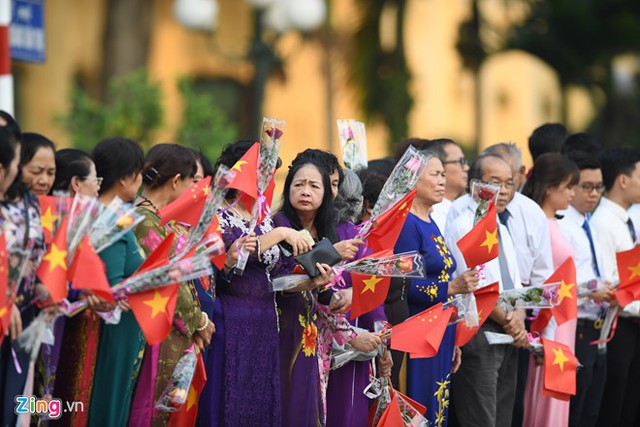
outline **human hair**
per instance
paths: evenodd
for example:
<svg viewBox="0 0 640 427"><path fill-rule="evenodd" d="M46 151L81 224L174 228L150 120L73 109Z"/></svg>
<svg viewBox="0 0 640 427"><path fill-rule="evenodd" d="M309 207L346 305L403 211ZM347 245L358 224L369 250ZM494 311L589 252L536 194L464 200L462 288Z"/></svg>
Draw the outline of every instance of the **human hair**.
<svg viewBox="0 0 640 427"><path fill-rule="evenodd" d="M15 158L16 146L22 143L16 136L20 134L18 125L8 113L2 112L6 114L2 116L8 124L4 126L0 126L0 163L6 172ZM17 175L7 190L5 196L7 200L14 200L20 198L26 194L29 190L28 186L22 181L21 170L22 159L21 159Z"/></svg>
<svg viewBox="0 0 640 427"><path fill-rule="evenodd" d="M640 162L640 152L633 149L619 147L617 148L611 148L603 151L600 157L602 168L603 181L606 191L610 191L612 188L618 176L623 174L629 176L630 176L635 169L636 163Z"/></svg>
<svg viewBox="0 0 640 427"><path fill-rule="evenodd" d="M561 152L563 154L578 151L586 152L592 156L599 156L603 150L602 146L595 136L585 133L577 133L569 136L568 137L562 147Z"/></svg>
<svg viewBox="0 0 640 427"><path fill-rule="evenodd" d="M386 158L376 159L368 162L368 168L374 171L385 177L385 180L390 176L394 168L396 163L393 159L389 157L384 157Z"/></svg>
<svg viewBox="0 0 640 427"><path fill-rule="evenodd" d="M82 181L89 175L91 168L92 160L90 155L84 151L77 149L63 149L56 152L55 156L56 170L56 176L51 191L68 191L72 178L78 176Z"/></svg>
<svg viewBox="0 0 640 427"><path fill-rule="evenodd" d="M385 183L387 178L373 169L369 168L367 168L356 171L362 185L362 190L363 204L366 204L371 207L375 205Z"/></svg>
<svg viewBox="0 0 640 427"><path fill-rule="evenodd" d="M213 165L207 156L200 150L193 149L194 152L198 161L199 161L202 167L203 171L203 177L214 176L215 172Z"/></svg>
<svg viewBox="0 0 640 427"><path fill-rule="evenodd" d="M284 185L283 194L283 203L280 210L290 222L294 229L299 230L303 228L297 213L290 201L290 191L293 179L298 171L307 165L311 165L317 168L321 175L324 192L322 202L315 216L314 223L317 233L318 239L327 238L333 243L338 242L338 237L335 225L335 210L331 188L330 178L327 169L320 164L316 163L317 159L310 159L309 161L303 162L300 161L291 165L287 174Z"/></svg>
<svg viewBox="0 0 640 427"><path fill-rule="evenodd" d="M505 157L509 157L514 160L516 165L515 170L517 171L521 168L522 164L522 152L520 148L514 143L508 142L510 143L505 142L501 143L497 143L485 148L481 153L483 155L489 154L498 156L510 163Z"/></svg>
<svg viewBox="0 0 640 427"><path fill-rule="evenodd" d="M344 178L338 189L338 194L334 202L336 210L337 223L346 222L353 222L357 219L361 212L363 204L363 195L362 197L363 188L362 184L357 174L353 171L349 169L343 169Z"/></svg>
<svg viewBox="0 0 640 427"><path fill-rule="evenodd" d="M189 148L177 144L163 143L152 147L147 154L144 160L144 166L142 170L143 183L150 189L159 188L176 175L179 175L181 180L191 177L194 177L197 171L196 154Z"/></svg>
<svg viewBox="0 0 640 427"><path fill-rule="evenodd" d="M230 169L237 163L256 142L252 140L242 139L229 144L225 145L220 155L216 161L214 167L214 176L221 165L223 165ZM237 196L239 190L229 188L225 196L226 200L234 200Z"/></svg>
<svg viewBox="0 0 640 427"><path fill-rule="evenodd" d="M95 146L91 154L94 163L96 168L97 176L104 178L100 186L99 194L103 194L112 188L118 180L135 175L141 172L143 167L144 155L140 146L132 140L120 137L111 137L102 140Z"/></svg>
<svg viewBox="0 0 640 427"><path fill-rule="evenodd" d="M468 173L467 192L471 192L471 184L473 180L482 180L482 176L484 172L483 165L484 161L491 158L495 159L499 159L504 162L506 162L503 157L499 155L491 153L482 154L476 158L470 167Z"/></svg>
<svg viewBox="0 0 640 427"><path fill-rule="evenodd" d="M577 166L570 160L559 153L545 153L538 158L535 162L530 176L522 190L522 194L534 200L538 205L542 206L545 198L547 189L557 187L569 179L569 185L576 185L579 181L579 171Z"/></svg>
<svg viewBox="0 0 640 427"><path fill-rule="evenodd" d="M5 127L12 134L16 141L22 141L22 133L19 125L12 115L7 112L3 110L0 110L0 118L4 120L7 123L1 127Z"/></svg>
<svg viewBox="0 0 640 427"><path fill-rule="evenodd" d="M311 162L321 167L325 168L329 175L330 175L337 171L339 176L339 186L343 182L344 174L342 167L341 167L337 158L334 154L322 150L309 148L298 154L292 162L292 165L301 162L306 163Z"/></svg>
<svg viewBox="0 0 640 427"><path fill-rule="evenodd" d="M55 154L55 144L50 140L44 136L40 134L27 132L22 134L22 143L21 164L25 165L31 161L35 155L37 151L41 148L50 148Z"/></svg>
<svg viewBox="0 0 640 427"><path fill-rule="evenodd" d="M574 162L580 171L587 169L601 169L602 167L600 162L597 157L589 153L584 151L579 150L577 151L570 151L564 155L573 162Z"/></svg>
<svg viewBox="0 0 640 427"><path fill-rule="evenodd" d="M528 140L528 147L534 161L543 154L553 152L559 153L568 135L567 129L561 123L548 123L540 126L534 130Z"/></svg>

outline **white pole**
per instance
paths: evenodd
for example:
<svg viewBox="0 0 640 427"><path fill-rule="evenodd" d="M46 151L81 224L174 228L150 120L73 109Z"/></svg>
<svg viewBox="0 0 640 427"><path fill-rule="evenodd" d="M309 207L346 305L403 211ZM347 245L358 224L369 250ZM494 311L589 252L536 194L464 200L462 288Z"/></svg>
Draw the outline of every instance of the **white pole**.
<svg viewBox="0 0 640 427"><path fill-rule="evenodd" d="M9 27L11 20L11 0L0 0L0 110L4 110L10 114L14 115L14 104L13 77L11 71L11 58L9 40Z"/></svg>

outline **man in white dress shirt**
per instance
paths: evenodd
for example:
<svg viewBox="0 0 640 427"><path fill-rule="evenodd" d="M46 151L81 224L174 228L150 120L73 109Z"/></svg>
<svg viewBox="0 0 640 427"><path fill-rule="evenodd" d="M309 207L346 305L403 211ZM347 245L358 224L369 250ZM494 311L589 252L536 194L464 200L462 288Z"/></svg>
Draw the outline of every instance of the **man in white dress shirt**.
<svg viewBox="0 0 640 427"><path fill-rule="evenodd" d="M435 152L442 161L446 175L445 195L442 202L435 204L431 213L431 217L435 222L443 235L445 234L445 228L448 213L453 201L462 194L464 193L467 186L467 179L469 168L466 158L460 146L450 139L437 139L426 142L421 149Z"/></svg>
<svg viewBox="0 0 640 427"><path fill-rule="evenodd" d="M601 274L604 280L612 282L618 280L616 253L632 249L637 238L635 228L626 211L634 203L640 203L640 151L623 148L614 148L603 151L601 158L603 180L606 192L594 214L590 222L598 237L602 259ZM640 402L640 393L637 388L640 381L640 301L635 301L627 306L620 314L615 334L607 347L607 378L597 425L608 426L637 425L637 415Z"/></svg>
<svg viewBox="0 0 640 427"><path fill-rule="evenodd" d="M524 348L527 343L523 309L508 313L496 306L478 332L462 349L462 363L459 370L452 379L452 397L456 419L460 425L510 426L515 397L517 365L518 361L516 346ZM501 291L521 287L517 264L516 253L507 227L498 222L499 236L499 257L485 264L482 269L487 285L499 281ZM469 178L500 185L501 190L496 205L498 216L506 209L514 184L512 169L501 157L493 155L484 155L477 158L470 171ZM447 246L456 260L457 268L454 276L468 270L465 261L457 245L458 241L473 228L477 202L472 200L464 211L456 218L446 236ZM516 339L514 346L504 345L489 345L484 334L485 331L510 334Z"/></svg>
<svg viewBox="0 0 640 427"><path fill-rule="evenodd" d="M577 372L576 386L577 394L571 398L569 426L594 426L597 421L606 378L606 347L599 349L597 345L589 344L599 339L603 321L603 315L611 295L611 290L596 291L590 298L581 299L578 308L578 316L576 336L575 355L583 366ZM576 163L580 171L580 179L575 188L575 194L571 204L558 224L561 233L573 249L578 283L596 282L601 278L600 267L602 263L596 232L590 225L589 218L599 201L604 188L599 160L588 152L570 152L567 157Z"/></svg>

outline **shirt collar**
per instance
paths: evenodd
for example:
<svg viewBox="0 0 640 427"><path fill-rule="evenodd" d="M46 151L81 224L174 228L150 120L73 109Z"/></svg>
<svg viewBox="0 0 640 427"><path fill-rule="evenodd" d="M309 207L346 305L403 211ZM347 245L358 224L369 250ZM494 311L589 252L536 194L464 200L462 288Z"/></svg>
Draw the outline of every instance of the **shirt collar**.
<svg viewBox="0 0 640 427"><path fill-rule="evenodd" d="M609 211L609 213L619 218L622 222L626 223L629 219L628 214L624 208L616 203L605 197L602 197L599 205L598 209L604 209Z"/></svg>
<svg viewBox="0 0 640 427"><path fill-rule="evenodd" d="M586 216L582 214L578 211L572 206L570 205L567 210L563 211L562 214L569 220L570 220L580 226L582 226L586 218Z"/></svg>

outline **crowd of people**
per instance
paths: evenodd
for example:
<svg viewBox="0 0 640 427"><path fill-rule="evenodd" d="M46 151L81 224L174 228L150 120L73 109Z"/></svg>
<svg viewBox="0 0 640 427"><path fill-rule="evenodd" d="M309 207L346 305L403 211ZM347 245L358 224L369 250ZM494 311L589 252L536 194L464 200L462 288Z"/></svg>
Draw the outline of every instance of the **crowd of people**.
<svg viewBox="0 0 640 427"><path fill-rule="evenodd" d="M546 124L533 131L528 143L535 164L527 171L520 148L512 143L497 143L482 150L470 166L461 147L451 139L408 139L399 143L395 158L379 159L356 172L343 168L334 154L311 148L300 153L287 168L284 185L270 213L251 230L252 209L241 202L242 192L230 188L217 215L226 253L222 268L212 267L213 274L180 283L170 333L161 343L149 345L126 299L110 303L92 291L69 289L69 301L86 300L89 308L72 317L55 317L54 342L43 345L31 370L30 355L14 343L40 312L55 313L58 307L48 302L49 292L35 272L46 251L38 197L61 191L97 198L105 206L116 198L132 203L145 219L99 254L111 287L130 277L171 232L176 236L171 253L180 253L191 231L189 226L174 220L165 225L158 213L194 185L223 167L233 169L255 143L245 139L227 145L214 163L196 150L177 144L157 144L145 154L136 142L118 136L97 142L91 153L76 149L60 149L42 134L23 132L12 116L0 111L0 231L28 251L30 264L13 296L7 287L9 319L0 351L1 426L24 424L132 426L168 425L172 413L155 408L181 356L193 345L202 353L207 380L197 402L197 426L366 426L375 397L365 391L373 378L388 378L392 386L426 408L425 418L434 426L608 426L637 425L640 394L633 389L640 381L640 302L632 302L621 311L612 340L597 343L607 308L617 304L613 286L618 278L616 253L634 248L640 223L640 152L626 148L604 148L590 134L569 134L561 124ZM473 228L477 202L468 194L473 180L497 185L500 189L495 205L498 219L499 258L481 274L495 277L501 291L541 285L571 256L575 263L578 283L596 282L606 284L579 301L577 318L558 325L552 317L541 335L569 346L581 364L576 376L576 393L568 402L543 394L541 359L527 350L531 337L531 313L521 309L506 311L497 304L470 342L456 347L456 324L447 326L436 356L415 358L385 347L388 342L376 327L385 321L393 327L437 304L478 290L480 270L468 267L456 243ZM358 225L367 220L395 163L410 145L422 153L427 164L416 185L416 196L392 251L396 253L420 252L426 273L422 278L393 278L385 302L354 320L349 314L353 293L348 272L337 287L332 266L317 263L319 274L294 291L273 291L273 280L296 271L295 256L309 251L315 243L327 238L345 262L365 257L368 243L358 237ZM82 411L63 411L56 420L34 415L27 422L16 413L16 397L28 392L37 397L82 403ZM345 345L371 356L332 369L332 347ZM484 331L504 333L514 337L512 345L489 345ZM123 312L118 323L106 322L99 314L113 311L116 306ZM247 263L242 276L234 268L241 259Z"/></svg>

